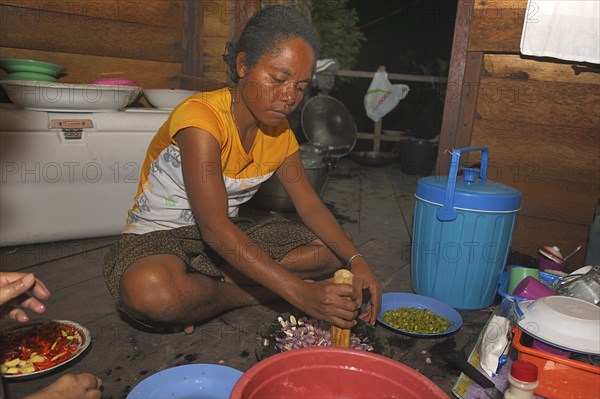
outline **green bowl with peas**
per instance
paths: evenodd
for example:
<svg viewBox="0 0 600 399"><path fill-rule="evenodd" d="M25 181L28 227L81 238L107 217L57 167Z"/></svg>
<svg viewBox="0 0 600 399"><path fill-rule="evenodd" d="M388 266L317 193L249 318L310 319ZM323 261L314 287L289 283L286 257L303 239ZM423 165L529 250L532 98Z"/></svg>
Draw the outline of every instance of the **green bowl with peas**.
<svg viewBox="0 0 600 399"><path fill-rule="evenodd" d="M408 335L422 337L434 337L451 334L461 328L463 321L459 313L452 307L432 298L416 294L401 292L390 292L382 294L382 307L377 319L379 323L397 332Z"/></svg>

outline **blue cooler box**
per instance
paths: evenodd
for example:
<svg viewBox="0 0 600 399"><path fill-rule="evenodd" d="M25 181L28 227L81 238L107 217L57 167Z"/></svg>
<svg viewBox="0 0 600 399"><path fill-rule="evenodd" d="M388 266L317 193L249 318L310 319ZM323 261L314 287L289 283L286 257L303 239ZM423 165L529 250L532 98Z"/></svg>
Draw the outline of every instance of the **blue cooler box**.
<svg viewBox="0 0 600 399"><path fill-rule="evenodd" d="M487 180L488 147L470 147L452 150L452 159L448 176L430 176L419 179L417 186L413 230L411 273L413 289L416 293L434 298L458 309L481 309L491 305L496 294L499 280L507 261L517 213L521 203L521 192L509 186ZM457 176L460 154L481 150L481 163L479 168L463 168L463 176Z"/></svg>

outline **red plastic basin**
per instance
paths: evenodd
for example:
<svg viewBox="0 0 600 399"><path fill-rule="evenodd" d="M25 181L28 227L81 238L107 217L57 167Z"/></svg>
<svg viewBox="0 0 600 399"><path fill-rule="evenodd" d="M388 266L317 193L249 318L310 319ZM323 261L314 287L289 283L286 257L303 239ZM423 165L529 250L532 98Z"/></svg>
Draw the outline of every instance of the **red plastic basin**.
<svg viewBox="0 0 600 399"><path fill-rule="evenodd" d="M449 398L446 394L433 382L412 368L383 356L359 350L330 347L311 347L279 353L261 361L246 371L233 388L230 399L244 399L329 398L359 399L367 398Z"/></svg>

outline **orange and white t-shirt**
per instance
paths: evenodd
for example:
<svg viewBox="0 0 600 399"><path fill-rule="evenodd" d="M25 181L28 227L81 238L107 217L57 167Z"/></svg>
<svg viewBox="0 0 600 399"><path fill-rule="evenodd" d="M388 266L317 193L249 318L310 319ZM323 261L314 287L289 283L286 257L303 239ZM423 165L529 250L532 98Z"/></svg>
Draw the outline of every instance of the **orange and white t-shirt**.
<svg viewBox="0 0 600 399"><path fill-rule="evenodd" d="M237 216L240 205L249 200L257 191L261 183L270 178L288 156L298 151L299 146L293 132L286 121L276 128L266 131L259 129L249 154L244 150L235 124L230 109L232 99L230 90L225 88L215 91L197 93L178 105L158 131L149 145L144 163L142 167L140 180L133 207L129 211L126 225L123 232L141 234L153 231L171 229L195 224L182 174L180 151L173 138L177 132L186 127L195 127L205 130L216 138L220 146L221 171L228 196L228 215L232 217ZM207 165L205 173L210 173L217 168Z"/></svg>

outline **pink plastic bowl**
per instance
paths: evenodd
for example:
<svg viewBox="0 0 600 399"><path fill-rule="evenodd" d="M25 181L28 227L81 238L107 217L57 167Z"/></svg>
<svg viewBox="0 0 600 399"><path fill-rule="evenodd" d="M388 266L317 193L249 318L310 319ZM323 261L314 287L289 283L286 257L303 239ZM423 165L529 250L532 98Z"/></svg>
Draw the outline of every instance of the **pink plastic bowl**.
<svg viewBox="0 0 600 399"><path fill-rule="evenodd" d="M100 79L96 80L93 82L94 84L109 85L135 86L138 86L136 82L130 79L122 78L106 78L104 79Z"/></svg>
<svg viewBox="0 0 600 399"><path fill-rule="evenodd" d="M443 398L448 399L448 395L430 380L412 368L383 356L359 350L330 347L310 347L279 353L259 362L245 372L233 388L230 399L254 399L341 398L348 399L379 398Z"/></svg>
<svg viewBox="0 0 600 399"><path fill-rule="evenodd" d="M548 287L538 280L533 277L528 276L519 283L515 288L513 294L519 297L527 299L534 300L540 298L549 296L558 295L555 291Z"/></svg>
<svg viewBox="0 0 600 399"><path fill-rule="evenodd" d="M566 263L564 261L558 262L557 262L542 255L541 254L538 258L538 267L541 271L546 270L555 270L559 271L564 272L566 267Z"/></svg>

